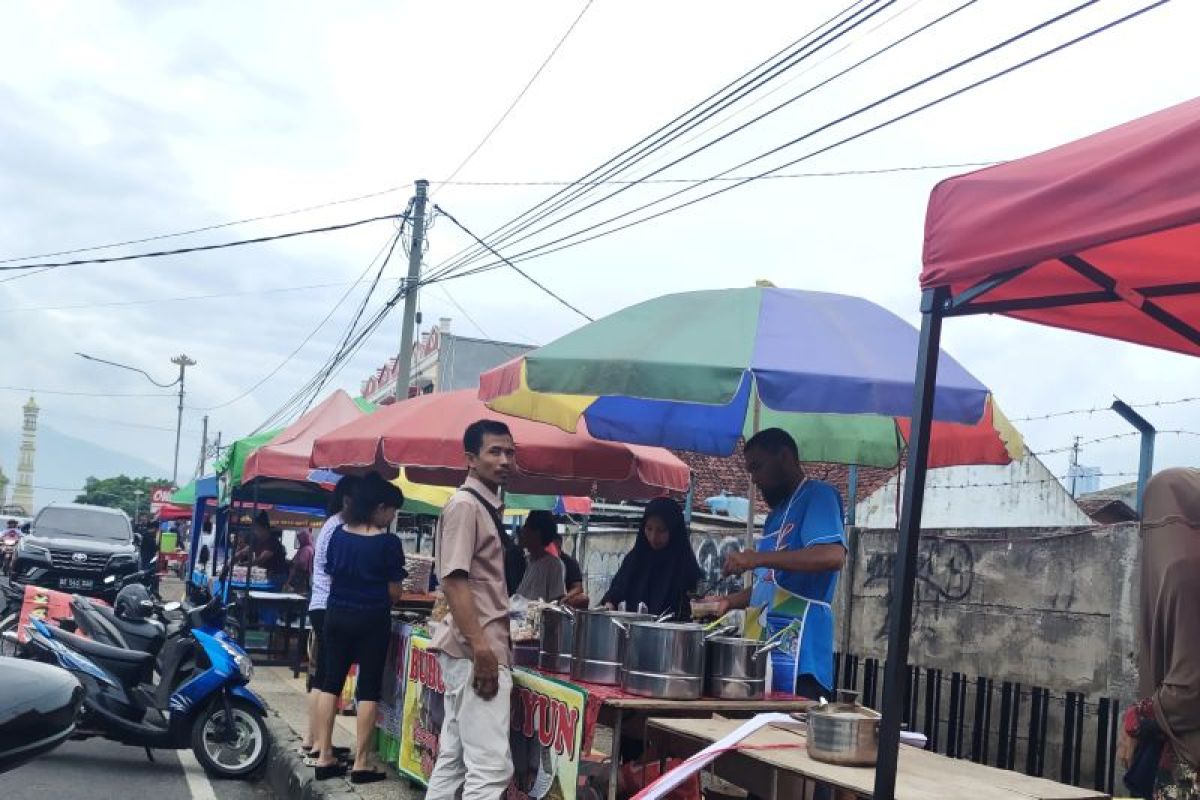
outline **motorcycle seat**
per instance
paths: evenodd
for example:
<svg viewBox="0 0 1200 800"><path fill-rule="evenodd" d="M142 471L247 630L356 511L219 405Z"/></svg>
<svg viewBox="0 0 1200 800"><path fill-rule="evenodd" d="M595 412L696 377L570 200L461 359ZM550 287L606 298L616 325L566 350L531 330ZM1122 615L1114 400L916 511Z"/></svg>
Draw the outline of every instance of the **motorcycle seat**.
<svg viewBox="0 0 1200 800"><path fill-rule="evenodd" d="M161 624L148 620L126 620L117 615L111 607L96 605L94 609L121 633L127 644L141 650L153 645L160 645L165 632Z"/></svg>
<svg viewBox="0 0 1200 800"><path fill-rule="evenodd" d="M53 637L62 644L93 660L110 671L124 683L138 683L147 679L152 672L154 656L147 653L115 647L72 634L56 628L53 632Z"/></svg>

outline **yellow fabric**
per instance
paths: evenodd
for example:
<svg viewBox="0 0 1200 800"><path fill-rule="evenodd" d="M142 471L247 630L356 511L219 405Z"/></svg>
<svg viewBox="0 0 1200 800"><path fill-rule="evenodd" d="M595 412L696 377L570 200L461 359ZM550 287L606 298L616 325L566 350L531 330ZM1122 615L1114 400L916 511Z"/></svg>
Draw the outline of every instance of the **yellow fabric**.
<svg viewBox="0 0 1200 800"><path fill-rule="evenodd" d="M580 419L586 409L596 400L596 396L558 394L534 392L528 386L526 375L526 363L521 361L520 386L517 391L491 400L487 404L492 410L515 417L551 424L569 433L575 433Z"/></svg>
<svg viewBox="0 0 1200 800"><path fill-rule="evenodd" d="M992 405L993 426L1005 446L1006 450L1013 461L1020 461L1025 457L1027 450L1025 443L1021 434L1009 420L996 403L994 396L989 398Z"/></svg>
<svg viewBox="0 0 1200 800"><path fill-rule="evenodd" d="M452 495L457 491L457 487L446 487L415 483L408 479L403 469L399 477L392 482L401 489L406 499L410 498L424 503L439 509L443 508ZM506 507L504 511L506 517L523 517L528 515L529 509L511 508Z"/></svg>

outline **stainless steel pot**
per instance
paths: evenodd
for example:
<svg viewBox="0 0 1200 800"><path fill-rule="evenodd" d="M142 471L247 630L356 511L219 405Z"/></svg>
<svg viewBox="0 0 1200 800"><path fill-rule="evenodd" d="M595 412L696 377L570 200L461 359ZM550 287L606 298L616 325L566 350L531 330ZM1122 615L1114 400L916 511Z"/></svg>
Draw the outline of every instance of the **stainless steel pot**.
<svg viewBox="0 0 1200 800"><path fill-rule="evenodd" d="M622 687L631 694L664 699L697 699L703 694L705 651L704 627L698 624L649 621L628 624L628 643L626 648L622 678Z"/></svg>
<svg viewBox="0 0 1200 800"><path fill-rule="evenodd" d="M705 694L710 697L725 699L762 699L766 693L766 677L769 651L760 640L732 637L718 636L707 640L706 646L707 656Z"/></svg>
<svg viewBox="0 0 1200 800"><path fill-rule="evenodd" d="M838 703L826 703L811 708L808 712L807 752L814 759L835 764L853 766L872 766L876 764L878 752L879 730L881 715L874 711L858 704L856 692L840 691Z"/></svg>
<svg viewBox="0 0 1200 800"><path fill-rule="evenodd" d="M550 605L543 613L538 665L543 670L556 673L569 673L572 665L576 623L573 611L564 607Z"/></svg>
<svg viewBox="0 0 1200 800"><path fill-rule="evenodd" d="M576 611L575 637L570 671L571 679L600 684L615 685L620 684L620 672L625 654L626 634L614 621L624 624L652 620L652 615L594 609Z"/></svg>

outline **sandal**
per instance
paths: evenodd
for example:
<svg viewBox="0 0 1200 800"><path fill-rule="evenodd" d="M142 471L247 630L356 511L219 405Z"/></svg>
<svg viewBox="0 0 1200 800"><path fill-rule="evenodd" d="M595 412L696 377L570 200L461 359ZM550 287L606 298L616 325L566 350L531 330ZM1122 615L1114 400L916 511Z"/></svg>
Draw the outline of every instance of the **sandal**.
<svg viewBox="0 0 1200 800"><path fill-rule="evenodd" d="M353 784L365 784L379 782L383 781L387 779L387 773L373 770L353 770L350 774L350 782Z"/></svg>
<svg viewBox="0 0 1200 800"><path fill-rule="evenodd" d="M333 756L337 759L342 760L348 758L351 754L351 748L345 747L335 747L332 748ZM306 750L299 751L305 758L315 760L320 758L320 751L316 749Z"/></svg>
<svg viewBox="0 0 1200 800"><path fill-rule="evenodd" d="M344 776L347 774L347 765L340 763L326 766L315 766L315 780L322 781Z"/></svg>

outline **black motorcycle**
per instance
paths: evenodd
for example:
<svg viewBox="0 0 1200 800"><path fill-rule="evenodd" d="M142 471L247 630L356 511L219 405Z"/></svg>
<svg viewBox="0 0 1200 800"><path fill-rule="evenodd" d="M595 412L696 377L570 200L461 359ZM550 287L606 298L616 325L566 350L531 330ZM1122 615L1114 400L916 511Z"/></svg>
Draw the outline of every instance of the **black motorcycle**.
<svg viewBox="0 0 1200 800"><path fill-rule="evenodd" d="M84 692L78 680L65 670L53 666L8 658L0 658L0 686L5 687L0 694L0 773L5 772L55 748L75 733Z"/></svg>

